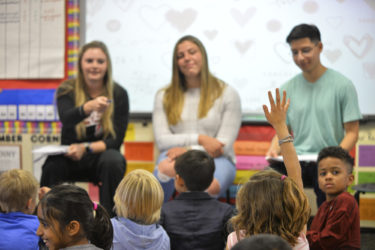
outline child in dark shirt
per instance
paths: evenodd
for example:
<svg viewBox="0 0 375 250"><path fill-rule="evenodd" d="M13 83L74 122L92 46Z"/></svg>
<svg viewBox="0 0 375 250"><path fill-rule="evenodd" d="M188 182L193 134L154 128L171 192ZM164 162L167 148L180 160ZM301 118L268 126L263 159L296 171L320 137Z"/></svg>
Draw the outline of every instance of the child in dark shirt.
<svg viewBox="0 0 375 250"><path fill-rule="evenodd" d="M223 250L225 246L226 232L226 225L232 214L232 207L213 198L205 191L212 182L215 169L214 160L207 153L197 150L190 150L180 156L176 159L175 166L176 173L175 182L175 188L180 193L175 199L164 204L162 208L161 219L160 223L168 233L171 243L171 249L213 249Z"/></svg>

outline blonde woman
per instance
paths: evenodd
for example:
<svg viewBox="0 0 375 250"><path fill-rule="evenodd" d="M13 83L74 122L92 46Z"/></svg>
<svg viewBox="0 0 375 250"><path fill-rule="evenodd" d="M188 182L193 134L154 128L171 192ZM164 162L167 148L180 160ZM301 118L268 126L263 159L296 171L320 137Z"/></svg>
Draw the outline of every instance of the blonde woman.
<svg viewBox="0 0 375 250"><path fill-rule="evenodd" d="M168 236L162 226L155 224L160 220L161 207L163 203L163 191L158 181L149 171L138 169L129 173L120 183L117 189L114 197L115 205L115 209L118 216L111 219L114 230L113 246L113 250L119 249L124 250L151 249L166 250L170 250L170 241Z"/></svg>
<svg viewBox="0 0 375 250"><path fill-rule="evenodd" d="M111 61L108 50L104 43L97 41L93 41L83 46L79 54L78 73L77 78L64 81L58 88L56 93L59 116L62 124L61 144L70 146L66 155L49 156L42 168L41 186L52 186L64 182L71 181L88 180L99 185L100 202L112 216L113 214L113 195L125 172L126 162L119 149L123 141L128 122L129 106L127 91L113 81Z"/></svg>
<svg viewBox="0 0 375 250"><path fill-rule="evenodd" d="M241 121L241 105L238 93L228 85L211 74L209 70L206 51L200 40L192 36L184 36L176 43L173 54L173 70L171 82L167 87L158 91L155 98L153 114L153 126L155 138L160 154L154 174L155 174L161 183L165 193L165 201L169 200L174 190L174 160L189 149L197 149L206 151L210 156L214 157L216 168L213 181L207 190L209 194L215 197L223 195L234 180L235 172L233 144L237 136Z"/></svg>

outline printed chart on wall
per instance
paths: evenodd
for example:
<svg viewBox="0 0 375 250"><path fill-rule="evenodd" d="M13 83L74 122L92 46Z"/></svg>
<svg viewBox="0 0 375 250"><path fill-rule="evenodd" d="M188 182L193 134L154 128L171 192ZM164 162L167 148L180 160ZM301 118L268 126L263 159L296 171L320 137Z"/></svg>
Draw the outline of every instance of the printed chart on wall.
<svg viewBox="0 0 375 250"><path fill-rule="evenodd" d="M289 46L285 41L288 34L295 25L302 23L316 24L322 33L322 40L324 47L321 58L323 64L342 73L353 82L358 93L360 106L362 114L375 115L375 83L375 1L371 0L208 0L201 1L181 0L138 0L108 1L93 0L86 1L85 22L85 41L103 40L109 48L112 58L114 78L129 91L131 113L152 111L154 97L157 91L171 81L173 47L178 39L189 34L196 36L202 41L207 51L210 70L217 76L232 86L240 93L243 113L263 114L262 105L268 103L267 91L280 86L300 71L293 61Z"/></svg>
<svg viewBox="0 0 375 250"><path fill-rule="evenodd" d="M46 1L40 0L0 0L0 79L60 79L64 77L65 34L65 0Z"/></svg>

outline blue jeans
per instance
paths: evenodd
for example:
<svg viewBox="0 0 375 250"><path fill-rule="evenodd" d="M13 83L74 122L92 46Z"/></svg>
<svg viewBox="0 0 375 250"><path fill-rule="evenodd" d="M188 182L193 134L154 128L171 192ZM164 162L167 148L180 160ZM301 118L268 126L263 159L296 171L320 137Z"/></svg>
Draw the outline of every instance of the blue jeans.
<svg viewBox="0 0 375 250"><path fill-rule="evenodd" d="M218 197L225 197L227 190L233 182L235 177L236 171L235 165L227 157L222 156L217 158L214 158L215 166L214 178L216 178L220 185L220 192ZM158 170L157 165L162 161L167 158L167 151L164 151L159 155L154 172L153 172L155 176L159 181L164 191L164 202L166 202L170 199L173 194L175 189L174 184L174 178L173 178L166 182L162 182L158 177Z"/></svg>

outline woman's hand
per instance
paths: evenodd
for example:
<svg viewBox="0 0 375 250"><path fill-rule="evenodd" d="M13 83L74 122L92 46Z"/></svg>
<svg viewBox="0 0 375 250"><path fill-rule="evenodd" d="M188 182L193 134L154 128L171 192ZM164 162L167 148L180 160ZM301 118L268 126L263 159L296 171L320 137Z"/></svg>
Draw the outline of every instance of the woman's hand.
<svg viewBox="0 0 375 250"><path fill-rule="evenodd" d="M111 102L107 97L103 96L99 96L94 99L89 101L84 104L84 110L87 115L94 111L96 111L100 113L104 112L110 104Z"/></svg>
<svg viewBox="0 0 375 250"><path fill-rule="evenodd" d="M166 155L172 160L174 160L179 156L188 151L186 150L188 149L181 147L175 147L173 148L172 148L168 150Z"/></svg>
<svg viewBox="0 0 375 250"><path fill-rule="evenodd" d="M68 153L64 155L69 158L75 161L79 161L82 158L86 151L85 146L83 143L77 143L75 144L71 144L68 149Z"/></svg>
<svg viewBox="0 0 375 250"><path fill-rule="evenodd" d="M198 143L203 146L206 151L210 156L215 158L220 156L223 155L224 151L223 146L224 148L224 144L215 138L205 135L199 135L198 139Z"/></svg>

